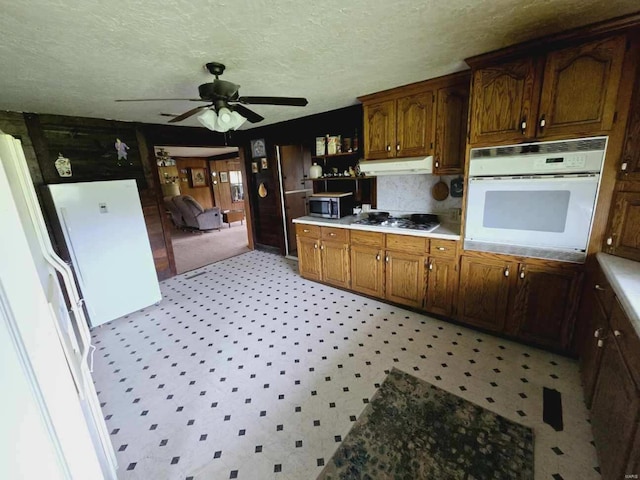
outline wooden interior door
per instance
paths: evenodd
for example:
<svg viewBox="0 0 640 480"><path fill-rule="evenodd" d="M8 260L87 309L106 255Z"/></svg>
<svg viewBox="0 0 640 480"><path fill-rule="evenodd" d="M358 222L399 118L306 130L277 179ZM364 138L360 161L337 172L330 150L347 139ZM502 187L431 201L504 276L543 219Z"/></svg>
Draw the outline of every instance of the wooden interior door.
<svg viewBox="0 0 640 480"><path fill-rule="evenodd" d="M390 100L371 104L365 104L363 108L364 112L364 128L365 158L370 160L377 159L393 158L396 154L395 149L396 140L395 135L396 130L395 107L395 100Z"/></svg>
<svg viewBox="0 0 640 480"><path fill-rule="evenodd" d="M516 286L511 316L511 321L515 328L515 334L520 338L559 349L568 349L579 289L579 275L578 270L522 263L518 268Z"/></svg>
<svg viewBox="0 0 640 480"><path fill-rule="evenodd" d="M322 270L322 281L334 285L344 288L350 288L349 248L349 244L344 242L323 240L321 244Z"/></svg>
<svg viewBox="0 0 640 480"><path fill-rule="evenodd" d="M434 174L451 174L462 173L465 159L466 136L468 115L469 93L468 78L466 83L447 87L438 90L436 105L436 128L434 158Z"/></svg>
<svg viewBox="0 0 640 480"><path fill-rule="evenodd" d="M534 57L529 57L477 70L473 73L470 143L497 143L509 141L520 141L535 136L535 114L537 110L537 82L538 62Z"/></svg>
<svg viewBox="0 0 640 480"><path fill-rule="evenodd" d="M232 160L217 160L209 162L211 172L212 184L215 199L215 203L222 211L231 210L244 210L244 197L246 189L246 180L243 178L239 160L234 159Z"/></svg>
<svg viewBox="0 0 640 480"><path fill-rule="evenodd" d="M426 91L398 98L396 102L396 143L391 145L397 157L425 156L430 154L433 144L434 135L433 131L434 95L433 91Z"/></svg>
<svg viewBox="0 0 640 480"><path fill-rule="evenodd" d="M509 291L511 275L515 273L513 263L487 258L480 258L463 256L461 263L460 281L458 299L458 316L461 321L494 331L503 331L507 312Z"/></svg>
<svg viewBox="0 0 640 480"><path fill-rule="evenodd" d="M387 251L385 259L385 298L393 302L418 308L423 307L424 293L425 260L423 256L392 251Z"/></svg>
<svg viewBox="0 0 640 480"><path fill-rule="evenodd" d="M554 135L581 135L612 130L616 102L626 46L626 37L622 35L553 52L547 55L537 125L537 137Z"/></svg>
<svg viewBox="0 0 640 480"><path fill-rule="evenodd" d="M434 257L428 258L427 284L425 302L425 310L433 313L450 316L452 312L455 292L457 285L458 274L456 266L458 261Z"/></svg>
<svg viewBox="0 0 640 480"><path fill-rule="evenodd" d="M613 212L610 228L612 241L612 245L608 247L608 253L639 261L640 261L640 192L618 192L615 196L611 211Z"/></svg>
<svg viewBox="0 0 640 480"><path fill-rule="evenodd" d="M380 298L384 297L384 260L383 262L384 253L382 249L370 246L364 246L351 244L351 289L358 292Z"/></svg>

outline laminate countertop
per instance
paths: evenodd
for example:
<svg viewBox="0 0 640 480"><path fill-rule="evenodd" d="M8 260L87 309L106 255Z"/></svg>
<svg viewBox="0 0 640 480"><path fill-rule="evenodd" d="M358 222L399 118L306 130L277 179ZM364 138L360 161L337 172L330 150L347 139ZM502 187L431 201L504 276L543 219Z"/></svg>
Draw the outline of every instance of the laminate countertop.
<svg viewBox="0 0 640 480"><path fill-rule="evenodd" d="M640 336L640 262L638 262L600 252L596 257L606 277L635 329L637 335Z"/></svg>
<svg viewBox="0 0 640 480"><path fill-rule="evenodd" d="M443 223L433 231L429 232L419 230L388 227L376 225L366 225L353 223L360 219L366 218L365 215L351 215L338 219L332 219L309 216L305 216L293 219L293 223L298 223L329 227L344 228L356 230L368 231L433 238L452 240L460 240L461 225L453 223Z"/></svg>

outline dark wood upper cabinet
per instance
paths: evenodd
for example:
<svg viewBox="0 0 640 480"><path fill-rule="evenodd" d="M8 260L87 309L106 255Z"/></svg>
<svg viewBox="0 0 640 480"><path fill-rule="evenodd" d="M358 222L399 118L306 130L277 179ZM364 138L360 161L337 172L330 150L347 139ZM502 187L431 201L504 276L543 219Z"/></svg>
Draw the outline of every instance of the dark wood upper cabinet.
<svg viewBox="0 0 640 480"><path fill-rule="evenodd" d="M364 105L364 131L365 151L368 159L382 159L394 157L396 153L390 146L395 145L396 139L395 100L386 101Z"/></svg>
<svg viewBox="0 0 640 480"><path fill-rule="evenodd" d="M466 136L469 102L469 83L468 78L466 82L439 89L436 95L436 129L434 159L434 174L449 174L462 173L465 159Z"/></svg>
<svg viewBox="0 0 640 480"><path fill-rule="evenodd" d="M640 181L640 68L636 74L626 132L624 147L621 159L619 179L627 181Z"/></svg>
<svg viewBox="0 0 640 480"><path fill-rule="evenodd" d="M616 193L614 199L611 210L612 212L609 229L606 251L611 254L635 260L640 262L640 192L623 192Z"/></svg>
<svg viewBox="0 0 640 480"><path fill-rule="evenodd" d="M539 55L532 54L513 60L477 66L471 58L474 66L470 134L470 144L493 144L518 143L526 140L540 138L564 138L608 133L614 126L617 99L627 44L627 35L619 35L562 48L551 49Z"/></svg>
<svg viewBox="0 0 640 480"><path fill-rule="evenodd" d="M537 137L564 135L584 135L609 131L613 126L616 102L621 75L626 43L626 36L617 36L607 39L588 43L552 52L547 55L538 117Z"/></svg>
<svg viewBox="0 0 640 480"><path fill-rule="evenodd" d="M538 62L536 58L529 57L475 70L473 74L470 143L499 143L509 140L520 141L535 135L535 113L537 109L537 93L536 89L538 72Z"/></svg>
<svg viewBox="0 0 640 480"><path fill-rule="evenodd" d="M469 72L462 72L365 96L358 98L363 102L364 118L364 134L365 160L372 160L413 157L435 155L434 164L434 174L462 173L464 162L469 91Z"/></svg>
<svg viewBox="0 0 640 480"><path fill-rule="evenodd" d="M399 98L396 102L396 115L397 119L396 142L392 147L395 151L397 157L405 157L425 155L429 155L433 142L433 132L432 128L434 95L433 91L425 91L419 93Z"/></svg>

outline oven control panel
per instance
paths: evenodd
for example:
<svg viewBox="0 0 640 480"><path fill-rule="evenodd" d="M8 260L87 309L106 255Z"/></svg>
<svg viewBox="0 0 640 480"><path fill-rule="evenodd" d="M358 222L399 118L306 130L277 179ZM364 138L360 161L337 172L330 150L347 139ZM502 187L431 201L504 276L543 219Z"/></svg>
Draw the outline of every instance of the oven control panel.
<svg viewBox="0 0 640 480"><path fill-rule="evenodd" d="M587 156L584 154L575 154L575 153L569 156L557 156L541 157L535 158L533 165L536 169L545 170L558 170L571 169L582 170L586 168Z"/></svg>

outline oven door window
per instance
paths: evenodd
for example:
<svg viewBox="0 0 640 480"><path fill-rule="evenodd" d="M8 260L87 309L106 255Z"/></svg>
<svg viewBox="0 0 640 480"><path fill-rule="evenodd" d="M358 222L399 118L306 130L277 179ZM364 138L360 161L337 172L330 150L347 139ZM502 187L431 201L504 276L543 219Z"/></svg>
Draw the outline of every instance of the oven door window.
<svg viewBox="0 0 640 480"><path fill-rule="evenodd" d="M469 185L465 238L478 241L527 246L542 246L582 250L586 248L589 236L598 186L598 175L581 177L508 179L471 179Z"/></svg>

